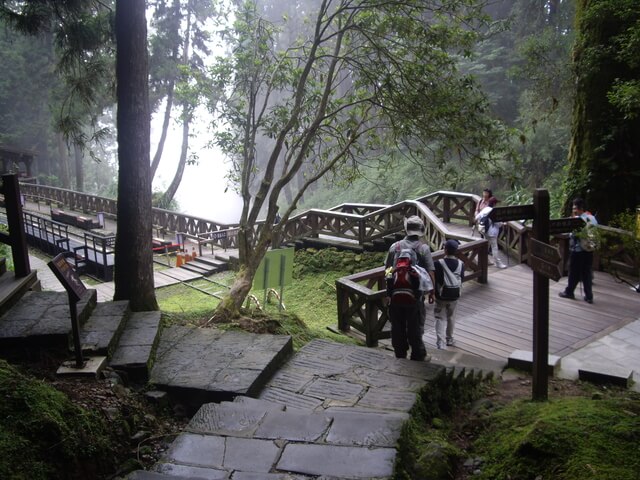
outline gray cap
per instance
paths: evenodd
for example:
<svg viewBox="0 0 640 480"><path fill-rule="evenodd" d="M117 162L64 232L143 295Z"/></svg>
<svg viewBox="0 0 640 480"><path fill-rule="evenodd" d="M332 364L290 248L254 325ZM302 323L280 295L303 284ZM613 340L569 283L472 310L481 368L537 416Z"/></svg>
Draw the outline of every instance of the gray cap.
<svg viewBox="0 0 640 480"><path fill-rule="evenodd" d="M405 231L407 236L412 236L414 235L421 236L425 234L425 227L423 221L417 216L413 215L408 218L405 218L404 223Z"/></svg>

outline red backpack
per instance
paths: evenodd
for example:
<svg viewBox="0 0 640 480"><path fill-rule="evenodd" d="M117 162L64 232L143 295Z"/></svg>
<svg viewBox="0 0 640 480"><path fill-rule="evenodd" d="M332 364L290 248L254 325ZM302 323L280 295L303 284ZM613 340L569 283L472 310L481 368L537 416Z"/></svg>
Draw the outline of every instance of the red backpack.
<svg viewBox="0 0 640 480"><path fill-rule="evenodd" d="M387 291L390 296L392 305L414 305L417 301L419 296L418 292L419 280L418 274L413 269L416 256L414 250L402 250L396 257L395 264L391 273L387 280Z"/></svg>

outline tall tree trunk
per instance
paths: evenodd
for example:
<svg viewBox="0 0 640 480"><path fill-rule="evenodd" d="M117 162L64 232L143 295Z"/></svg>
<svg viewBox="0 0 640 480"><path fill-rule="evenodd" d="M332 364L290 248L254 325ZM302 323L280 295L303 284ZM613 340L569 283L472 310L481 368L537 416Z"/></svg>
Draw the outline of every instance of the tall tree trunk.
<svg viewBox="0 0 640 480"><path fill-rule="evenodd" d="M176 171L171 183L162 197L160 208L167 208L173 199L181 183L187 161L189 142L189 134L191 117L186 111L185 114L186 118L184 120L183 126L182 145L180 157Z"/></svg>
<svg viewBox="0 0 640 480"><path fill-rule="evenodd" d="M170 185L163 195L161 202L161 206L168 207L175 195L180 185L183 175L187 160L189 143L189 135L190 123L192 119L193 106L189 105L187 100L182 100L183 116L183 129L181 153L175 174ZM184 47L182 57L182 61L184 65L189 65L191 32L192 12L192 5L190 0L187 7L186 27L184 41Z"/></svg>
<svg viewBox="0 0 640 480"><path fill-rule="evenodd" d="M116 57L117 97L118 102L117 121L118 152L119 162L117 224L115 255L115 287L114 300L129 300L132 311L157 310L158 306L155 298L152 251L152 215L150 161L150 112L148 90L148 61L145 10L145 0L117 0L115 25L117 50Z"/></svg>
<svg viewBox="0 0 640 480"><path fill-rule="evenodd" d="M58 169L59 175L59 179L61 187L66 189L70 189L70 175L69 154L67 146L62 133L57 133L57 143L59 159Z"/></svg>
<svg viewBox="0 0 640 480"><path fill-rule="evenodd" d="M279 230L280 226L266 222L261 230L260 237L252 249L252 237L255 231L250 227L241 227L238 236L239 256L242 260L240 269L236 274L228 295L223 298L217 308L214 317L217 321L227 321L240 315L240 310L244 301L251 290L255 274L262 259L265 255L271 243L270 240L274 230Z"/></svg>
<svg viewBox="0 0 640 480"><path fill-rule="evenodd" d="M84 165L83 167L84 154L82 149L79 145L74 143L75 170L76 183L75 190L77 191L84 192Z"/></svg>
<svg viewBox="0 0 640 480"><path fill-rule="evenodd" d="M171 80L167 89L167 99L161 135L159 141L151 166L151 179L155 178L156 172L161 159L166 139L170 123L174 92L174 86L175 82Z"/></svg>
<svg viewBox="0 0 640 480"><path fill-rule="evenodd" d="M640 7L632 0L621 0L617 2L598 2L591 0L580 0L577 5L576 20L578 35L574 55L576 77L576 93L573 113L572 134L568 160L569 166L565 189L567 194L566 213L569 212L572 199L578 196L585 198L590 210L597 215L600 223L608 223L612 216L627 209L634 208L640 203L640 188L638 188L640 147L640 117L628 118L611 103L608 95L616 82L640 78L640 62L624 62L617 53L620 47L617 37L633 27L640 19ZM597 9L598 14L594 15L589 9Z"/></svg>

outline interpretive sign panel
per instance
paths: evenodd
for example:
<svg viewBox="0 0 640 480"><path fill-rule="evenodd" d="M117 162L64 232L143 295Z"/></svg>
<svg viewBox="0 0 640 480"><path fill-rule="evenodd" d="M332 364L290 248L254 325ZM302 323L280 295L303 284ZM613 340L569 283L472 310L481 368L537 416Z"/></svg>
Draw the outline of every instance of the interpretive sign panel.
<svg viewBox="0 0 640 480"><path fill-rule="evenodd" d="M535 256L548 262L556 263L561 261L561 256L558 248L532 238L530 240L531 253Z"/></svg>
<svg viewBox="0 0 640 480"><path fill-rule="evenodd" d="M254 277L253 288L259 290L264 290L292 284L293 263L295 248L287 248L285 249L276 249L267 251L256 272Z"/></svg>
<svg viewBox="0 0 640 480"><path fill-rule="evenodd" d="M542 275L547 278L557 281L562 277L562 274L559 263L549 262L541 258L531 255L529 258L529 264L535 273Z"/></svg>
<svg viewBox="0 0 640 480"><path fill-rule="evenodd" d="M579 217L570 217L566 218L556 219L549 220L549 233L550 235L569 232L580 229L585 226L585 222Z"/></svg>
<svg viewBox="0 0 640 480"><path fill-rule="evenodd" d="M493 222L503 222L515 220L532 219L534 218L535 212L534 205L530 204L525 205L521 205L501 207L495 207L488 216Z"/></svg>
<svg viewBox="0 0 640 480"><path fill-rule="evenodd" d="M66 260L64 254L59 254L51 260L48 264L49 267L68 293L75 301L79 301L86 290L86 288L77 274Z"/></svg>

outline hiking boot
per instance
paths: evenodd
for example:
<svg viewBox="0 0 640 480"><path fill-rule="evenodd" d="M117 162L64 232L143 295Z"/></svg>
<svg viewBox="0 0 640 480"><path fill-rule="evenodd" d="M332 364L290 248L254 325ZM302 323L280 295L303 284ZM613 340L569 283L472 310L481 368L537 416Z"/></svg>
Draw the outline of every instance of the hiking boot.
<svg viewBox="0 0 640 480"><path fill-rule="evenodd" d="M452 338L447 338L446 343L447 346L455 346L456 343L454 339Z"/></svg>
<svg viewBox="0 0 640 480"><path fill-rule="evenodd" d="M573 294L569 294L564 291L560 291L558 295L562 298L575 299L575 297Z"/></svg>
<svg viewBox="0 0 640 480"><path fill-rule="evenodd" d="M419 361L430 362L432 357L428 354L424 354L426 355L423 357L411 357L410 359L414 361Z"/></svg>

